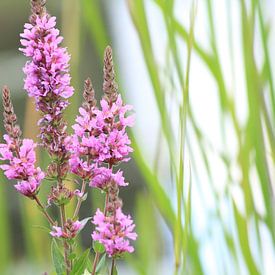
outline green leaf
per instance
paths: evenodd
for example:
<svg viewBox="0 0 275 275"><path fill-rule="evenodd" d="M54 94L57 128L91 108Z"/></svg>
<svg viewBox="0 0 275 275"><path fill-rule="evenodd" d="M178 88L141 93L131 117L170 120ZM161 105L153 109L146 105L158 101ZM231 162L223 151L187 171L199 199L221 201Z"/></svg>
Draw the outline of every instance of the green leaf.
<svg viewBox="0 0 275 275"><path fill-rule="evenodd" d="M74 260L76 258L76 254L75 253L71 253L68 257L69 260Z"/></svg>
<svg viewBox="0 0 275 275"><path fill-rule="evenodd" d="M55 240L55 239L52 240L51 249L52 259L57 275L63 275L65 270L64 262L64 258Z"/></svg>
<svg viewBox="0 0 275 275"><path fill-rule="evenodd" d="M93 247L94 251L100 253L104 253L105 249L104 245L97 241L93 241Z"/></svg>
<svg viewBox="0 0 275 275"><path fill-rule="evenodd" d="M106 258L106 252L101 258L97 266L96 270L96 274L100 274L99 273L103 268L105 264Z"/></svg>
<svg viewBox="0 0 275 275"><path fill-rule="evenodd" d="M86 268L83 274L84 275L91 275L91 274Z"/></svg>
<svg viewBox="0 0 275 275"><path fill-rule="evenodd" d="M87 267L89 257L90 249L87 249L74 263L73 270L72 268L71 275L82 275L84 271Z"/></svg>
<svg viewBox="0 0 275 275"><path fill-rule="evenodd" d="M33 228L45 231L45 232L49 232L50 230L48 227L40 225L32 225Z"/></svg>
<svg viewBox="0 0 275 275"><path fill-rule="evenodd" d="M260 274L260 273L256 264L253 258L252 252L250 247L249 240L248 236L249 236L248 232L248 228L247 219L241 215L234 201L232 199L234 215L236 222L237 227L237 231L241 248L246 264L250 272L250 274L256 274L254 275Z"/></svg>

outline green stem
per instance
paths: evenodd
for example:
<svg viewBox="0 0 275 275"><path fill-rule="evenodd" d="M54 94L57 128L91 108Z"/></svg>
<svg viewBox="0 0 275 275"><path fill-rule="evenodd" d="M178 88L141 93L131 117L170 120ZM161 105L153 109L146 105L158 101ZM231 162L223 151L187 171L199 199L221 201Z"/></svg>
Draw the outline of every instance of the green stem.
<svg viewBox="0 0 275 275"><path fill-rule="evenodd" d="M83 200L81 199L83 198L78 198L78 200L75 211L74 210L73 220L76 219L79 213L80 208ZM85 180L83 180L81 189L81 193L85 194L84 193L86 188L86 184L87 184Z"/></svg>
<svg viewBox="0 0 275 275"><path fill-rule="evenodd" d="M115 258L112 258L112 262L111 271L110 275L113 275L114 274L115 262Z"/></svg>
<svg viewBox="0 0 275 275"><path fill-rule="evenodd" d="M96 269L97 264L99 260L100 255L99 251L98 253L97 251L94 259L93 266L92 275L95 275Z"/></svg>
<svg viewBox="0 0 275 275"><path fill-rule="evenodd" d="M63 243L64 249L64 258L66 269L66 274L69 275L71 270L71 266L70 262L68 258L69 250L70 252L70 247L65 239L64 239ZM63 230L66 234L66 226L65 228L66 219L65 206L61 204L60 209L61 222L62 228L62 232Z"/></svg>
<svg viewBox="0 0 275 275"><path fill-rule="evenodd" d="M47 212L45 208L42 204L39 199L35 194L33 197L33 199L34 199L41 210L42 212L45 216L51 225L55 225L55 223L52 219Z"/></svg>

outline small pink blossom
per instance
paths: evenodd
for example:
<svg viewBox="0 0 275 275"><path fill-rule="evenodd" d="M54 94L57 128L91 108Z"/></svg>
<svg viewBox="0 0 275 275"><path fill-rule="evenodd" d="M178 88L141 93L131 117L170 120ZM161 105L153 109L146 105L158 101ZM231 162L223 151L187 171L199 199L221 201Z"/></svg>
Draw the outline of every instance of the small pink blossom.
<svg viewBox="0 0 275 275"><path fill-rule="evenodd" d="M50 233L51 236L59 238L71 239L73 238L82 230L86 223L89 218L82 221L78 221L78 220L74 222L70 220L67 221L65 225L65 229L63 230L61 227L55 226L52 227L52 231Z"/></svg>
<svg viewBox="0 0 275 275"><path fill-rule="evenodd" d="M23 181L19 182L15 185L15 188L22 194L28 197L32 197L34 195L38 192L41 181L44 177L45 176L43 172L40 171L40 168L36 169L39 171L37 175L34 176L29 178L27 181Z"/></svg>
<svg viewBox="0 0 275 275"><path fill-rule="evenodd" d="M1 154L0 160L11 160L13 157L13 151L15 147L14 144L13 139L11 139L6 133L3 137L6 142L6 144L0 144L0 156Z"/></svg>
<svg viewBox="0 0 275 275"><path fill-rule="evenodd" d="M63 237L63 233L62 228L57 226L53 226L52 229L53 229L50 233L51 236L56 237L58 238Z"/></svg>
<svg viewBox="0 0 275 275"><path fill-rule="evenodd" d="M109 184L114 183L118 185L119 186L126 186L129 184L127 183L126 183L124 178L123 176L123 172L121 171L116 172L118 173L113 173L112 170L104 167L99 167L101 168L95 168L93 177L90 183L90 186L95 187L102 189L106 189L107 188Z"/></svg>
<svg viewBox="0 0 275 275"><path fill-rule="evenodd" d="M89 178L92 176L92 173L94 165L92 165L88 164L88 162L81 159L75 154L73 155L72 155L69 161L70 166L71 168L71 172L79 176L79 177L84 179Z"/></svg>
<svg viewBox="0 0 275 275"><path fill-rule="evenodd" d="M80 198L83 198L84 194L84 192L82 192L78 189L77 189L74 191L74 195Z"/></svg>

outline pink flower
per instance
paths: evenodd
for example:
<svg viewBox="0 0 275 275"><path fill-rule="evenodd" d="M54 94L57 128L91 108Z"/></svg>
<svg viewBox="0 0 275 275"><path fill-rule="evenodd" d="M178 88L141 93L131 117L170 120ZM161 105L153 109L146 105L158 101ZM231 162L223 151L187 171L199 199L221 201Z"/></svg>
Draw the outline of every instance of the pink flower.
<svg viewBox="0 0 275 275"><path fill-rule="evenodd" d="M86 193L82 192L78 189L77 188L74 192L74 195L78 197L79 198L83 198L85 194Z"/></svg>
<svg viewBox="0 0 275 275"><path fill-rule="evenodd" d="M127 134L124 130L120 131L116 129L114 129L108 134L103 134L99 137L99 141L101 145L100 148L98 160L101 162L109 162L116 163L122 161L127 161L130 159L126 157L130 154L129 153L133 151L133 149L129 146L131 142L130 141Z"/></svg>
<svg viewBox="0 0 275 275"><path fill-rule="evenodd" d="M102 110L98 110L97 108L93 107L90 111L83 108L79 108L80 115L77 117L75 126L73 124L74 134L71 139L71 145L69 149L72 155L70 162L72 172L83 177L82 169L85 167L89 169L92 168L87 166L86 162L88 158L100 165L102 163L116 164L121 161L129 161L128 154L133 151L129 144L131 143L125 130L127 126L133 126L134 117L130 116L126 117L126 112L132 109L132 107L128 105L123 105L121 96L118 96L117 100L111 105L104 99L101 100L101 106Z"/></svg>
<svg viewBox="0 0 275 275"><path fill-rule="evenodd" d="M2 155L2 157L0 157L0 160L11 160L13 157L13 151L15 148L14 144L13 139L11 139L6 133L3 137L6 142L6 144L0 144L0 155Z"/></svg>
<svg viewBox="0 0 275 275"><path fill-rule="evenodd" d="M63 39L59 34L59 30L55 28L56 22L56 18L47 14L42 17L37 16L34 24L25 24L24 33L21 34L21 45L23 46L20 50L30 59L25 65L23 70L26 75L24 87L30 97L34 97L36 102L36 108L43 112L43 117L39 120L40 132L40 137L44 146L48 149L50 155L67 161L68 157L67 153L64 149L64 141L67 137L66 130L66 124L62 117L62 113L69 103L67 99L72 96L74 89L70 86L69 63L70 57L66 48L59 47Z"/></svg>
<svg viewBox="0 0 275 275"><path fill-rule="evenodd" d="M73 89L70 85L69 66L68 62L70 58L65 48L58 47L63 39L59 34L59 30L55 28L57 18L46 15L41 18L37 16L35 25L25 24L25 28L24 33L21 34L21 43L24 48L20 49L27 57L31 57L33 59L25 64L24 71L26 75L24 88L28 91L29 95L38 99L41 97L46 97L49 93L53 93L64 98L69 98L73 93Z"/></svg>
<svg viewBox="0 0 275 275"><path fill-rule="evenodd" d="M109 216L111 217L105 216L98 208L92 222L96 225L95 231L92 234L93 240L98 241L104 245L107 255L111 257L122 254L122 253L127 252L131 253L135 250L130 244L129 239L136 240L137 234L133 232L135 225L129 215L127 216L122 213L121 208L118 208L116 211L115 216Z"/></svg>
<svg viewBox="0 0 275 275"><path fill-rule="evenodd" d="M34 164L36 160L35 158L35 154L34 149L36 146L32 140L28 139L24 139L22 145L19 150L19 155L14 157L11 151L10 152L13 156L9 156L10 164L8 165L1 165L0 168L4 170L6 175L8 179L20 179L25 180L29 177L34 175L36 171ZM7 156L7 151L3 153ZM2 159L4 159L4 155L2 155ZM2 144L2 149L5 145Z"/></svg>
<svg viewBox="0 0 275 275"><path fill-rule="evenodd" d="M75 130L75 134L80 137L84 137L84 133L89 133L96 130L96 129L100 130L102 128L102 124L100 124L95 116L92 116L92 115L91 111L90 113L86 110L84 108L80 107L79 110L80 116L77 116L76 121L77 123L71 127Z"/></svg>
<svg viewBox="0 0 275 275"><path fill-rule="evenodd" d="M7 144L0 144L0 155L2 155L1 160L7 160L10 162L7 164L0 165L0 168L5 171L4 173L8 179L16 179L20 181L14 186L20 193L26 196L30 197L34 195L38 192L41 182L45 175L39 167L35 167L36 158L34 148L35 150L36 144L30 139L23 139L22 144L19 148L15 148L12 140L9 136L5 135L4 138L6 140Z"/></svg>
<svg viewBox="0 0 275 275"><path fill-rule="evenodd" d="M41 172L40 168L37 168L38 172L38 174L34 176L29 178L27 181L23 181L19 182L15 185L15 188L22 194L28 197L32 197L34 195L38 192L41 181L44 177L45 176L43 172Z"/></svg>
<svg viewBox="0 0 275 275"><path fill-rule="evenodd" d="M79 176L79 177L84 179L89 178L92 176L92 173L94 165L92 165L88 164L88 162L81 159L75 154L74 155L73 154L69 160L69 163L71 168L71 172Z"/></svg>
<svg viewBox="0 0 275 275"><path fill-rule="evenodd" d="M63 237L63 233L62 228L57 226L53 226L52 229L53 229L50 233L51 236L61 238L59 237Z"/></svg>
<svg viewBox="0 0 275 275"><path fill-rule="evenodd" d="M125 182L122 171L118 171L117 173L113 173L112 170L104 167L100 167L102 168L95 168L93 177L90 183L90 186L95 187L102 189L106 189L107 188L109 184L114 183L118 185L119 186L126 186L129 184Z"/></svg>
<svg viewBox="0 0 275 275"><path fill-rule="evenodd" d="M59 238L71 239L75 237L83 228L86 224L89 219L89 218L82 221L78 221L78 220L74 222L70 220L68 220L65 224L65 228L63 231L61 227L55 226L52 227L52 231L50 233L51 236Z"/></svg>

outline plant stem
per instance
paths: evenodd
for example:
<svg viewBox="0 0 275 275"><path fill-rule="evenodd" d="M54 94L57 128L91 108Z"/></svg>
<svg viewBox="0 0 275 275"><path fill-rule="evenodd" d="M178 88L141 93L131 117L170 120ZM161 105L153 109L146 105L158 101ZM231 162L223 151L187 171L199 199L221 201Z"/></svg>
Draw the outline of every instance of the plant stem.
<svg viewBox="0 0 275 275"><path fill-rule="evenodd" d="M78 216L81 205L83 200L81 199L83 198L78 198L78 200L75 211L74 210L73 221ZM86 182L84 179L82 182L81 193L85 194L84 193L86 188Z"/></svg>
<svg viewBox="0 0 275 275"><path fill-rule="evenodd" d="M100 255L100 253L98 252L96 252L94 260L93 265L92 275L94 275L96 270L96 268ZM106 215L107 211L107 207L109 199L109 194L110 193L106 192L105 200L104 215Z"/></svg>
<svg viewBox="0 0 275 275"><path fill-rule="evenodd" d="M95 275L96 268L100 255L100 253L96 252L95 258L94 259L93 266L92 275Z"/></svg>
<svg viewBox="0 0 275 275"><path fill-rule="evenodd" d="M66 269L66 274L69 275L70 273L71 268L70 261L68 259L68 255L70 248L66 240L63 241L64 251L64 258ZM62 205L60 207L60 211L61 221L62 229L66 234L66 226L65 228L66 218L65 207L66 206Z"/></svg>
<svg viewBox="0 0 275 275"><path fill-rule="evenodd" d="M115 266L115 258L112 258L112 262L111 271L110 275L113 275L114 270Z"/></svg>
<svg viewBox="0 0 275 275"><path fill-rule="evenodd" d="M33 195L33 199L35 200L37 204L40 208L47 219L51 225L55 225L55 223L52 219L47 212L45 208L42 204L38 197L35 195Z"/></svg>

